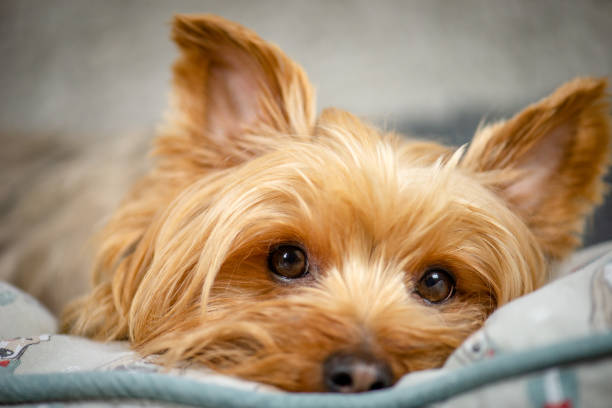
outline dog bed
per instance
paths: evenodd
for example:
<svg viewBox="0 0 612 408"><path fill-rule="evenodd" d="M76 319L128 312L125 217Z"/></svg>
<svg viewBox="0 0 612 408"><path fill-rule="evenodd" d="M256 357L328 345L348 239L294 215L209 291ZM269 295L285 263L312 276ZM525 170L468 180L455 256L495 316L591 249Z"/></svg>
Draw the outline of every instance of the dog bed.
<svg viewBox="0 0 612 408"><path fill-rule="evenodd" d="M609 407L612 398L612 242L579 252L557 271L562 277L533 293L511 302L491 315L482 329L471 336L449 358L442 368L408 374L390 389L357 395L291 394L264 385L223 376L195 367L166 370L155 364L154 358L142 358L131 351L125 342L98 343L82 338L56 334L56 321L36 300L5 283L0 283L0 403L24 404L59 403L66 405L101 405L128 406L161 405L167 406L188 405L211 407L411 407L423 406L444 407L471 407L475 406L564 408L577 407Z"/></svg>

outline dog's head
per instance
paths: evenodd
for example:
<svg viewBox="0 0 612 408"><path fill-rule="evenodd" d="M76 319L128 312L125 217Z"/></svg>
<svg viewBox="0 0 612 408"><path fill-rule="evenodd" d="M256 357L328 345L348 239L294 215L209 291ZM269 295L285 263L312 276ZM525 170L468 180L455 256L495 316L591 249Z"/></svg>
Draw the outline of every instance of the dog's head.
<svg viewBox="0 0 612 408"><path fill-rule="evenodd" d="M312 89L302 69L275 47L240 26L212 16L178 17L174 21L174 38L182 53L174 69L173 110L156 144L157 165L128 197L105 230L95 273L96 291L69 311L66 322L72 331L100 338L129 338L143 353L162 353L168 361L195 359L219 371L297 391L360 391L385 387L409 371L440 366L448 355L497 307L540 286L547 278L549 262L563 258L578 244L584 218L603 195L601 177L607 165L610 130L604 80L576 79L507 121L480 128L468 148L453 149L429 142L408 141L392 133L380 132L341 110L325 110L316 117Z"/></svg>

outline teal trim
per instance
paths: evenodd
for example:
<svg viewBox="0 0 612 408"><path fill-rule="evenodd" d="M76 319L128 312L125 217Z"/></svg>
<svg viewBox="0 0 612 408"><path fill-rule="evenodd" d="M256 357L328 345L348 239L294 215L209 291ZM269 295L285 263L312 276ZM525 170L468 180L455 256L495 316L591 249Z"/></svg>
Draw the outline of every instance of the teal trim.
<svg viewBox="0 0 612 408"><path fill-rule="evenodd" d="M251 408L268 407L273 408L300 407L416 407L440 401L467 391L508 378L553 367L612 355L612 331L525 351L504 354L451 371L412 387L399 387L356 395L273 393L260 393L198 382L170 375L124 372L96 372L8 375L0 376L0 403L12 403L122 399L142 399L208 407L247 407Z"/></svg>

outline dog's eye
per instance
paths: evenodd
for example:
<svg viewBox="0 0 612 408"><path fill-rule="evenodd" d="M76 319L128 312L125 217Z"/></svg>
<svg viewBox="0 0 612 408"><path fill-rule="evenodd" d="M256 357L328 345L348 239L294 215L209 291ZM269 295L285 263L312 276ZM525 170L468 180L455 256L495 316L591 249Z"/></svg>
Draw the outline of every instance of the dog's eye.
<svg viewBox="0 0 612 408"><path fill-rule="evenodd" d="M426 271L417 284L416 290L419 295L431 303L440 303L448 299L454 295L455 287L455 282L452 276L445 269L435 268Z"/></svg>
<svg viewBox="0 0 612 408"><path fill-rule="evenodd" d="M272 272L282 278L289 279L294 279L299 278L307 274L309 265L307 257L304 251L300 247L293 245L279 245L271 249L268 256L268 267Z"/></svg>

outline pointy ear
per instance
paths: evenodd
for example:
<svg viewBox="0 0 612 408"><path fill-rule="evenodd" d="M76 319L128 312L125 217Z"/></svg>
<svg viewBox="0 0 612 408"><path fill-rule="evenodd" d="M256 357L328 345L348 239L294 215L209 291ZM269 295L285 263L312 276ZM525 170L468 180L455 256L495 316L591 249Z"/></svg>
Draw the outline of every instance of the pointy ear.
<svg viewBox="0 0 612 408"><path fill-rule="evenodd" d="M265 147L265 143L274 143L267 138L253 139L254 133L259 136L277 133L288 135L307 135L314 124L314 92L303 70L277 47L264 41L253 32L235 23L210 15L176 15L173 22L173 38L180 50L180 56L174 67L173 109L170 123L180 127L189 137L193 144L186 149L205 147L209 154L216 151L224 163L241 161L250 157Z"/></svg>
<svg viewBox="0 0 612 408"><path fill-rule="evenodd" d="M548 97L528 107L508 121L486 127L477 132L460 166L475 172L488 172L494 188L525 221L534 233L549 259L559 259L566 255L579 244L585 218L602 199L604 188L603 177L609 162L611 132L609 106L606 91L607 83L605 79L578 78L563 85Z"/></svg>

